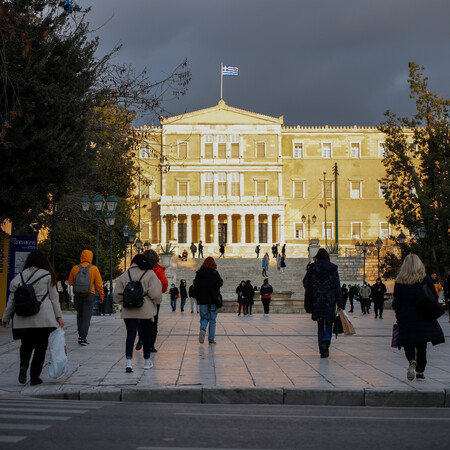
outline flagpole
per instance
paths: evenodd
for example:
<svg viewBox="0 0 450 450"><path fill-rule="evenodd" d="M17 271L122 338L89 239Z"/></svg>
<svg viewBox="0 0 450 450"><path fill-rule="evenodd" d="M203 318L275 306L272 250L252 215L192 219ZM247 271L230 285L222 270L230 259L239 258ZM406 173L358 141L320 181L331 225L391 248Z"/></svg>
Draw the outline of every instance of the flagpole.
<svg viewBox="0 0 450 450"><path fill-rule="evenodd" d="M220 100L222 100L223 96L223 69L222 71L223 67L223 62L221 62L220 72L221 74L221 85L220 96Z"/></svg>

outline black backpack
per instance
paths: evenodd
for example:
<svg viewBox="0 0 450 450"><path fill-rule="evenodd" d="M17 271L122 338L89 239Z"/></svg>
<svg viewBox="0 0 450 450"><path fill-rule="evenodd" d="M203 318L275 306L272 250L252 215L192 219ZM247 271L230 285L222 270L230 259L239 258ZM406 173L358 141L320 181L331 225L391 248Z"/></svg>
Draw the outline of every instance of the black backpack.
<svg viewBox="0 0 450 450"><path fill-rule="evenodd" d="M141 281L142 279L148 271L147 269L142 275L138 281L133 281L131 277L129 269L127 272L130 280L125 287L123 294L123 308L139 308L143 306L145 294L143 288Z"/></svg>
<svg viewBox="0 0 450 450"><path fill-rule="evenodd" d="M50 272L45 274L30 283L29 282L34 275L37 271L32 273L25 283L22 272L20 274L22 284L18 286L14 294L14 302L15 300L14 310L17 315L25 317L30 316L37 314L40 310L41 304L45 299L48 295L48 291L42 298L40 302L37 298L33 286L34 283L47 276L50 276Z"/></svg>

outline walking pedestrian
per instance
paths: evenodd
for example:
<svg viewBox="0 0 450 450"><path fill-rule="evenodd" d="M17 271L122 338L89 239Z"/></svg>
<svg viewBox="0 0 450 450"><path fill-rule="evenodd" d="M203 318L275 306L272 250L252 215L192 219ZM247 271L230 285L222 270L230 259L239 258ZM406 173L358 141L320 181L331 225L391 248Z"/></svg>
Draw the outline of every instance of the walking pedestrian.
<svg viewBox="0 0 450 450"><path fill-rule="evenodd" d="M192 258L195 259L195 255L197 251L197 246L192 242L190 246L190 250L192 254Z"/></svg>
<svg viewBox="0 0 450 450"><path fill-rule="evenodd" d="M222 244L220 244L219 250L220 254L219 258L224 258L225 256L225 246L223 242Z"/></svg>
<svg viewBox="0 0 450 450"><path fill-rule="evenodd" d="M349 296L349 290L346 285L345 282L342 286L341 291L342 294L343 308L345 311L347 301Z"/></svg>
<svg viewBox="0 0 450 450"><path fill-rule="evenodd" d="M262 276L264 277L268 277L267 272L269 265L269 263L266 257L263 257L262 260Z"/></svg>
<svg viewBox="0 0 450 450"><path fill-rule="evenodd" d="M449 314L449 323L450 321L450 270L445 281L444 286L444 294L447 307Z"/></svg>
<svg viewBox="0 0 450 450"><path fill-rule="evenodd" d="M194 280L189 288L189 295L191 303L191 313L194 313L194 306L196 311L198 314L199 312L199 308L196 299Z"/></svg>
<svg viewBox="0 0 450 450"><path fill-rule="evenodd" d="M37 385L42 383L41 374L45 358L50 333L58 327L64 327L56 284L56 274L47 257L41 250L34 250L28 256L24 265L23 271L14 277L10 284L10 293L6 307L3 313L2 322L3 329L9 324L12 318L12 334L14 340L21 340L20 353L20 366L18 380L20 384L26 384L28 367L31 359L30 376L30 385ZM40 304L40 309L35 315L23 316L14 313L15 309L15 293L21 284L32 284L35 295Z"/></svg>
<svg viewBox="0 0 450 450"><path fill-rule="evenodd" d="M435 289L438 296L439 298L439 295L443 287L439 280L436 272L433 272L431 275L431 279L433 283Z"/></svg>
<svg viewBox="0 0 450 450"><path fill-rule="evenodd" d="M121 317L124 321L126 327L127 333L125 349L126 363L126 373L133 372L132 363L133 349L138 329L143 342L144 369L149 369L153 367L153 363L151 360L151 323L157 313L157 309L156 305L161 303L162 299L162 285L148 260L143 254L138 254L132 259L130 267L126 272L119 276L114 293L114 301L119 304L122 304L124 299L124 291L130 280L136 281L140 281L143 291L143 304L141 307L129 308L122 308Z"/></svg>
<svg viewBox="0 0 450 450"><path fill-rule="evenodd" d="M362 311L363 314L369 314L370 310L370 301L371 289L367 284L365 281L363 285L360 289L360 295L361 299L360 299Z"/></svg>
<svg viewBox="0 0 450 450"><path fill-rule="evenodd" d="M375 318L379 318L382 319L383 312L384 306L384 295L387 290L385 284L381 282L381 278L377 278L376 282L371 288L371 297L374 306Z"/></svg>
<svg viewBox="0 0 450 450"><path fill-rule="evenodd" d="M281 257L278 253L276 257L277 271L280 271L281 269Z"/></svg>
<svg viewBox="0 0 450 450"><path fill-rule="evenodd" d="M349 284L348 287L348 298L350 305L350 311L348 312L354 312L354 300L355 290L354 286L353 286Z"/></svg>
<svg viewBox="0 0 450 450"><path fill-rule="evenodd" d="M286 270L285 255L284 257L283 253L280 259L280 269L281 273L285 274Z"/></svg>
<svg viewBox="0 0 450 450"><path fill-rule="evenodd" d="M261 300L263 304L264 312L264 316L267 317L269 316L269 312L271 299L271 294L273 293L273 289L271 285L269 284L269 280L265 277L263 284L260 289L260 292Z"/></svg>
<svg viewBox="0 0 450 450"><path fill-rule="evenodd" d="M172 283L169 291L171 307L172 307L172 312L175 312L176 310L176 306L177 300L179 297L179 291L177 287L176 287L174 283Z"/></svg>
<svg viewBox="0 0 450 450"><path fill-rule="evenodd" d="M180 291L181 304L180 306L181 312L184 312L184 308L188 295L186 287L187 285L186 280L182 279L180 282L180 286L179 293Z"/></svg>
<svg viewBox="0 0 450 450"><path fill-rule="evenodd" d="M217 265L213 257L207 257L200 268L196 273L194 281L200 312L200 326L199 341L202 345L204 343L207 327L208 329L208 340L210 344L215 344L215 337L216 321L218 313L217 302L220 295L220 287L224 284L222 279L217 271Z"/></svg>
<svg viewBox="0 0 450 450"><path fill-rule="evenodd" d="M255 249L256 257L257 258L259 258L260 249L260 245L257 245Z"/></svg>
<svg viewBox="0 0 450 450"><path fill-rule="evenodd" d="M432 292L436 292L430 277L426 275L426 269L419 257L411 253L405 257L399 273L396 279L394 289L394 297L392 305L396 315L399 333L398 340L398 348L403 347L407 359L409 363L407 374L407 379L411 381L415 378L419 380L425 379L424 372L427 362L426 357L427 343L430 342L435 345L445 342L444 334L437 320L429 318L421 313L416 306L415 297L425 283L432 288Z"/></svg>
<svg viewBox="0 0 450 450"><path fill-rule="evenodd" d="M199 255L198 256L199 258L203 258L204 257L203 254L203 246L202 241L199 241L198 248Z"/></svg>
<svg viewBox="0 0 450 450"><path fill-rule="evenodd" d="M241 310L242 310L244 315L247 315L246 310L244 302L244 296L243 294L244 290L245 282L243 279L239 285L238 285L236 289L237 299L238 305L239 303L238 316L242 315L241 314Z"/></svg>
<svg viewBox="0 0 450 450"><path fill-rule="evenodd" d="M277 258L278 250L278 249L276 244L273 244L272 248L271 248L273 256L273 258Z"/></svg>
<svg viewBox="0 0 450 450"><path fill-rule="evenodd" d="M255 292L250 280L247 280L243 288L244 303L245 307L245 311L246 315L252 316L252 310L254 302L254 298Z"/></svg>
<svg viewBox="0 0 450 450"><path fill-rule="evenodd" d="M286 257L286 243L284 243L282 247L281 254L285 256L283 257Z"/></svg>
<svg viewBox="0 0 450 450"><path fill-rule="evenodd" d="M168 288L168 282L167 278L165 274L165 268L159 264L160 258L158 254L154 250L150 249L143 253L147 259L153 270L156 275L161 283L162 293L166 292ZM160 303L156 304L157 312L155 316L150 325L150 353L155 353L158 351L155 347L158 331L158 323L160 307ZM137 352L142 348L142 339L140 335L136 347ZM138 334L139 332L139 326L138 328Z"/></svg>
<svg viewBox="0 0 450 450"><path fill-rule="evenodd" d="M102 302L104 297L102 279L98 268L92 264L93 258L93 252L86 249L82 251L80 258L80 264L75 265L71 270L68 281L73 288L74 296L74 306L77 312L78 343L82 346L88 345L87 339L94 303L96 299L95 292L96 288L99 296L99 301Z"/></svg>
<svg viewBox="0 0 450 450"><path fill-rule="evenodd" d="M328 252L321 247L314 258L314 262L308 266L306 275L303 280L305 291L309 290L312 300L312 320L317 322L318 328L318 344L321 358L327 358L329 355L329 350L332 334L332 325L336 312L336 307L342 308L342 297L339 276L337 266L331 263Z"/></svg>

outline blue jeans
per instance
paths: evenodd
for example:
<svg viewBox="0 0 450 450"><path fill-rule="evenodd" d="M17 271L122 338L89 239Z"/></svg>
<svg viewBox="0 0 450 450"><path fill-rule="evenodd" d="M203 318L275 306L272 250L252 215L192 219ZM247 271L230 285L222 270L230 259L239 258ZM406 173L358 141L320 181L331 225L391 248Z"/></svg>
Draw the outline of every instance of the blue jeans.
<svg viewBox="0 0 450 450"><path fill-rule="evenodd" d="M170 302L173 312L174 311L176 310L176 306L177 300L175 297L175 299L171 299Z"/></svg>
<svg viewBox="0 0 450 450"><path fill-rule="evenodd" d="M326 341L331 342L332 334L332 323L327 323L323 321L319 321L317 322L318 326L318 339L319 351L323 350L322 349L322 342Z"/></svg>
<svg viewBox="0 0 450 450"><path fill-rule="evenodd" d="M200 312L200 330L206 330L209 323L208 334L208 340L215 340L216 319L218 313L216 305L198 305Z"/></svg>
<svg viewBox="0 0 450 450"><path fill-rule="evenodd" d="M184 307L186 302L186 298L181 298L181 309L182 313L184 311Z"/></svg>

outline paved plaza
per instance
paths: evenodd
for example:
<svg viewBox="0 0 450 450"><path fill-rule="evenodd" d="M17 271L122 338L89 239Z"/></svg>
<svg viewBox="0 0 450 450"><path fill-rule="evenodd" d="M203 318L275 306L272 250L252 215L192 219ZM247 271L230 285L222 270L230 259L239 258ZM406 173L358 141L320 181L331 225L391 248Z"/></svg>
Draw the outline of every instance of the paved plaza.
<svg viewBox="0 0 450 450"><path fill-rule="evenodd" d="M171 312L169 305L162 304L157 345L158 353L152 355L154 369L144 371L142 350L133 355L134 373L125 373L125 327L119 315L93 317L87 347L77 345L76 315L72 312L64 315L69 364L68 372L59 381L49 378L46 365L43 371L44 384L37 386L21 386L17 380L19 369L19 342L12 340L10 328L0 330L0 393L69 398L84 398L88 399L244 403L351 404L441 406L450 406L450 327L447 314L440 321L448 342L436 347L429 346L425 381L406 381L407 362L402 352L390 347L391 331L394 320L394 311L386 311L384 320L362 315L359 311L351 315L357 335L333 337L329 359L320 359L317 347L316 325L307 314L272 314L269 318L259 314L249 317L219 313L215 345L198 344L199 314L187 312Z"/></svg>

